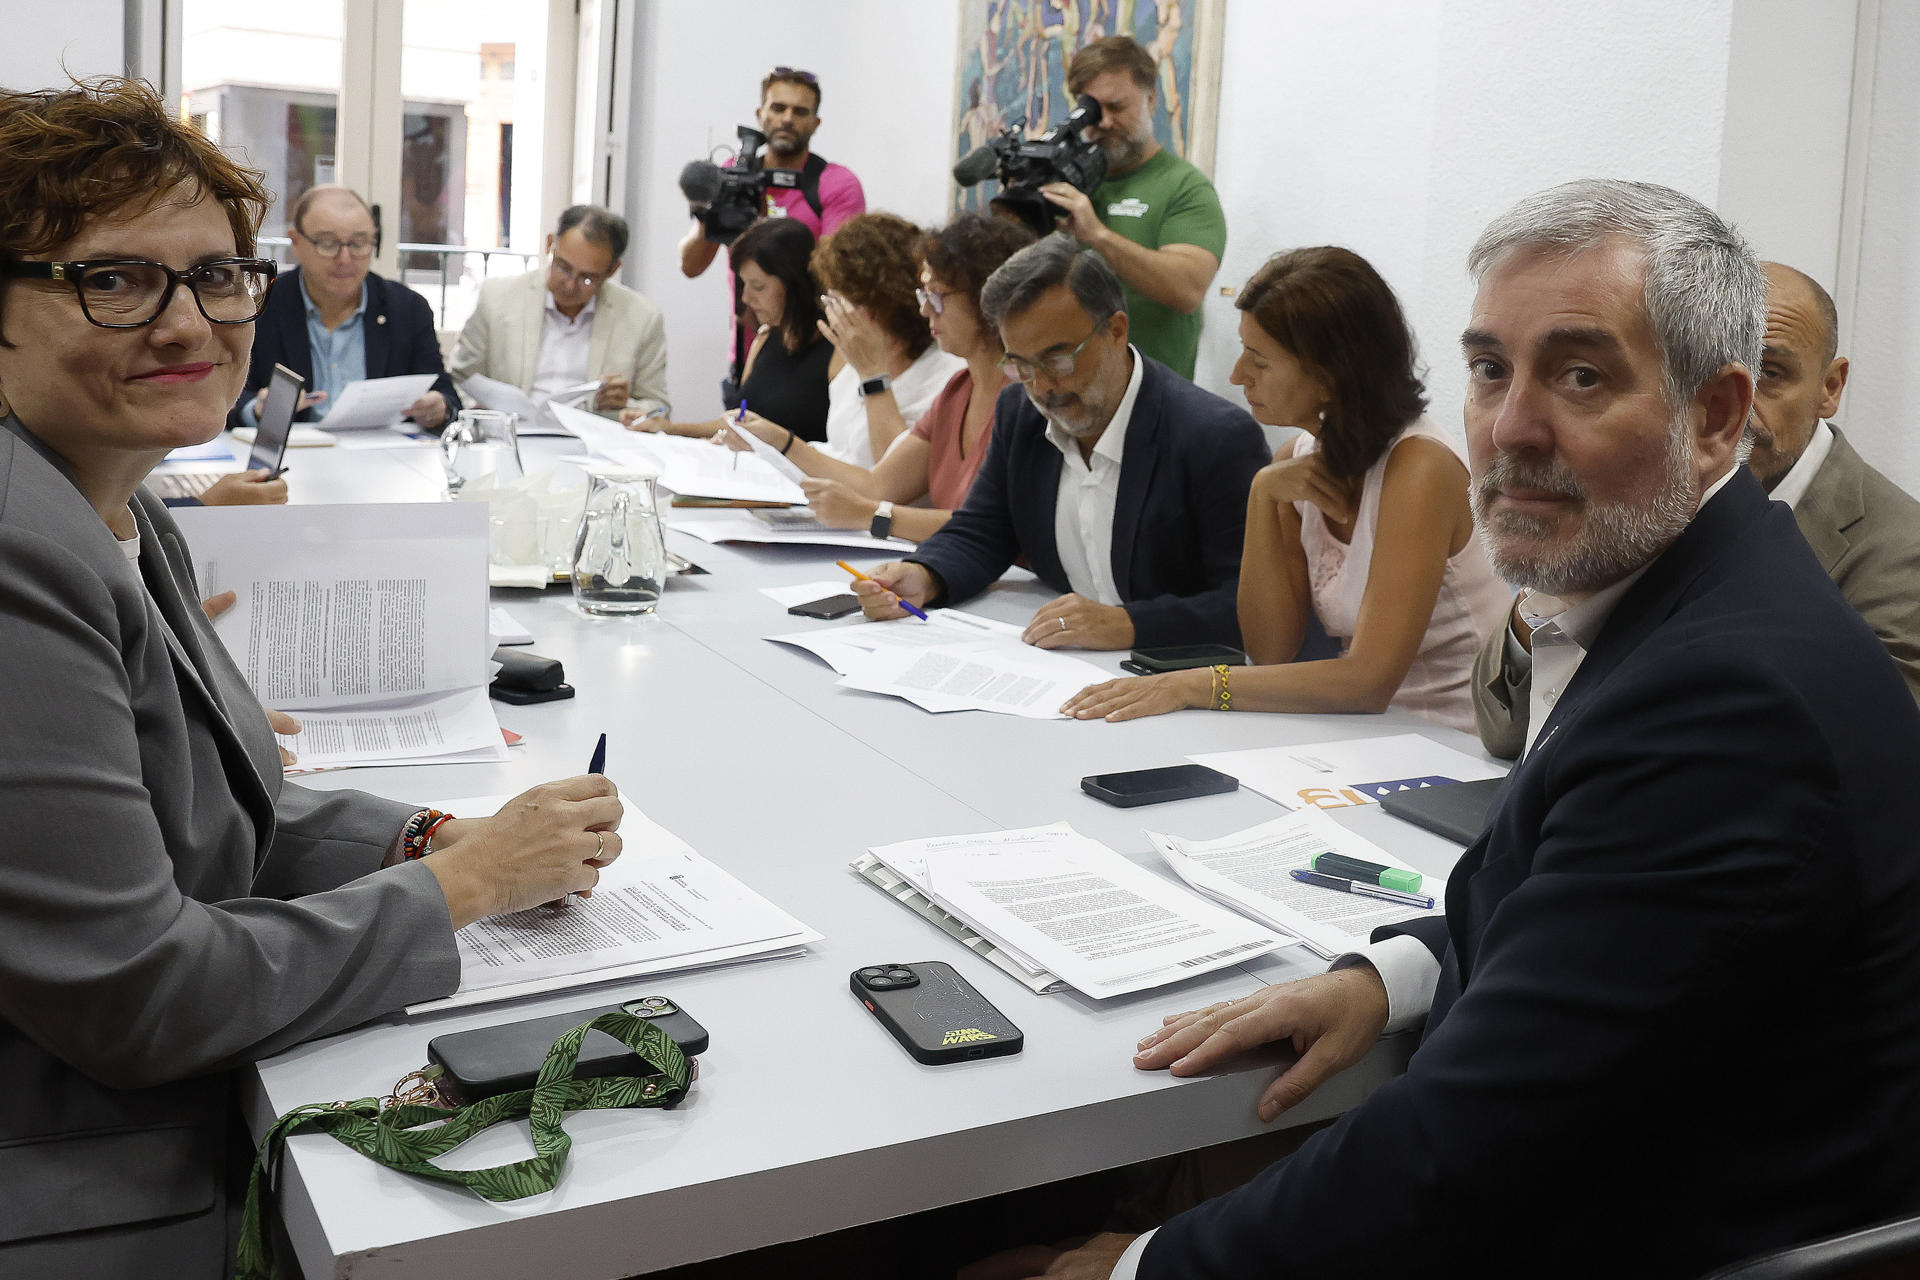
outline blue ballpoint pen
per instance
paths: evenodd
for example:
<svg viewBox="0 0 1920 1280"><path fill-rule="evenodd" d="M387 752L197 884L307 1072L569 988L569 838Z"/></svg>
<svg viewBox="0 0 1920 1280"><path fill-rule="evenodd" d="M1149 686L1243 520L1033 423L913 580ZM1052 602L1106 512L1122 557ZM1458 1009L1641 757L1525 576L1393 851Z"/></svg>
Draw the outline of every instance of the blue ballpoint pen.
<svg viewBox="0 0 1920 1280"><path fill-rule="evenodd" d="M607 735L602 733L593 752L586 773L591 774L603 774L605 765L607 744Z"/></svg>
<svg viewBox="0 0 1920 1280"><path fill-rule="evenodd" d="M743 397L736 414L733 424L737 427L744 422L744 417L748 409L748 401ZM738 454L736 451L729 460L729 470L737 469Z"/></svg>

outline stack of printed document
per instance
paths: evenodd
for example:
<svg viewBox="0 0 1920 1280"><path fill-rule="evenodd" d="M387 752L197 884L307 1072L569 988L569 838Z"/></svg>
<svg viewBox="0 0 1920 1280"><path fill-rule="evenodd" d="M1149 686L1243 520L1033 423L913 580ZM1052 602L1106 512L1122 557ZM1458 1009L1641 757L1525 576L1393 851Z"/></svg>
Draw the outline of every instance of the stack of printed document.
<svg viewBox="0 0 1920 1280"><path fill-rule="evenodd" d="M659 486L677 495L723 500L800 504L806 501L798 482L756 454L739 452L712 441L659 433L633 432L615 422L581 410L550 402L548 409L565 429L582 441L591 457L616 464L645 463L660 473Z"/></svg>
<svg viewBox="0 0 1920 1280"><path fill-rule="evenodd" d="M1291 809L1329 809L1377 804L1383 796L1432 786L1504 776L1506 768L1441 745L1417 733L1372 738L1193 755L1187 759L1233 776L1243 785Z"/></svg>
<svg viewBox="0 0 1920 1280"><path fill-rule="evenodd" d="M1373 928L1444 914L1444 881L1427 876L1417 892L1433 899L1431 908L1298 881L1290 873L1311 870L1316 855L1333 853L1390 867L1413 870L1372 843L1347 830L1324 813L1310 809L1211 841L1193 841L1148 831L1148 837L1174 871L1197 890L1299 941L1329 960L1368 943Z"/></svg>
<svg viewBox="0 0 1920 1280"><path fill-rule="evenodd" d="M293 713L303 732L281 738L303 768L502 761L507 749L487 691L492 672L487 579L488 525L484 504L402 504L181 508L175 514L189 542L201 590L209 596L233 589L238 600L214 625L263 706Z"/></svg>
<svg viewBox="0 0 1920 1280"><path fill-rule="evenodd" d="M912 541L896 538L879 539L866 530L836 529L821 524L806 507L750 510L676 510L671 519L672 527L709 543L729 542L774 545L806 545L854 548L900 554L913 547Z"/></svg>
<svg viewBox="0 0 1920 1280"><path fill-rule="evenodd" d="M1215 905L1060 823L1045 827L911 841L875 848L851 867L1039 993L1067 985L1095 999L1148 990L1249 960L1292 941Z"/></svg>
<svg viewBox="0 0 1920 1280"><path fill-rule="evenodd" d="M454 995L409 1007L415 1013L492 1002L595 983L753 959L793 955L822 937L647 818L622 797L627 806L620 825L622 854L603 870L591 896L569 898L564 906L543 906L477 921L457 933L462 979ZM493 813L511 797L495 796L433 803L435 808L469 817Z"/></svg>
<svg viewBox="0 0 1920 1280"><path fill-rule="evenodd" d="M576 407L592 399L600 390L600 379L560 389L543 400L537 400L509 382L477 374L460 384L460 396L471 403L514 415L518 420L514 425L514 431L523 436L573 436L555 411L555 407Z"/></svg>
<svg viewBox="0 0 1920 1280"><path fill-rule="evenodd" d="M931 610L926 621L912 617L882 622L855 622L765 637L813 653L842 675L842 687L900 697L928 711L986 710L1030 718L1060 718L1059 707L1085 687L1111 678L1108 672L1083 660L1023 643L1021 627L953 609Z"/></svg>

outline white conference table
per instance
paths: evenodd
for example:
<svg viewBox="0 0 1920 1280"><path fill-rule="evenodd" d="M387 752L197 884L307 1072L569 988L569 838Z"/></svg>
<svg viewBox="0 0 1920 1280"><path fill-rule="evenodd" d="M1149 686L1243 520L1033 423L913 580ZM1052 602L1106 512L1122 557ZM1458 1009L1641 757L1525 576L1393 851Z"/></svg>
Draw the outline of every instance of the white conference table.
<svg viewBox="0 0 1920 1280"><path fill-rule="evenodd" d="M708 544L673 531L668 544L711 572L672 579L657 615L625 619L587 618L564 589L493 592L534 635L534 651L563 660L576 699L527 707L496 704L502 724L526 736L506 764L336 771L302 779L310 787L355 787L419 802L505 793L582 770L598 733L609 734L607 772L641 810L826 937L802 956L643 979L423 1017L396 1016L277 1055L247 1073L244 1097L256 1139L274 1116L301 1104L380 1095L426 1059L426 1041L445 1032L663 994L678 1001L712 1033L692 1095L678 1109L570 1114L571 1160L556 1191L505 1205L388 1170L318 1134L290 1141L278 1200L306 1276L620 1277L824 1233L1259 1133L1253 1104L1275 1071L1269 1064L1184 1082L1131 1067L1132 1045L1164 1016L1324 969L1303 947L1154 992L1097 1002L1073 993L1036 996L848 871L846 864L871 844L1061 821L1158 870L1141 826L1207 839L1283 815L1282 808L1248 790L1135 811L1110 808L1078 790L1081 775L1175 763L1191 752L1415 732L1478 755L1478 742L1410 716L1269 716L1190 711L1121 724L1038 721L974 711L934 716L899 700L841 689L823 663L762 636L833 624L791 617L757 588L838 577L834 559L876 563L876 552ZM848 973L866 964L933 959L949 961L1026 1033L1020 1055L938 1067L914 1063L848 992ZM293 500L429 501L443 491L434 454L303 449L290 456ZM1404 1067L1413 1037L1391 1037L1284 1120L1301 1125L1343 1112ZM1370 808L1338 818L1430 874L1445 874L1460 849ZM532 1154L523 1125L496 1127L444 1161L476 1168ZM1005 582L968 607L1021 622L1050 591ZM558 446L530 440L529 460ZM1117 673L1118 654L1094 658Z"/></svg>

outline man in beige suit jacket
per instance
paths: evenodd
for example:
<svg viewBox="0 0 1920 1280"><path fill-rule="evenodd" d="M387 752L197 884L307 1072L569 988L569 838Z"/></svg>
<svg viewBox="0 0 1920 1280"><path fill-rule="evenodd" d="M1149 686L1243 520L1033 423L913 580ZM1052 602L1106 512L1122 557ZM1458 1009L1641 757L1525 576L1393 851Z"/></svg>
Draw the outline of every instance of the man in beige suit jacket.
<svg viewBox="0 0 1920 1280"><path fill-rule="evenodd" d="M1850 365L1837 351L1837 314L1831 298L1818 283L1791 267L1768 262L1769 305L1763 363L1749 435L1754 445L1748 462L1773 498L1791 505L1798 525L1829 577L1882 641L1920 702L1920 503L1866 463L1839 431L1826 422L1838 409ZM1517 757L1527 742L1531 695L1530 627L1521 615L1524 596L1479 654L1472 679L1477 725L1484 745L1496 756Z"/></svg>
<svg viewBox="0 0 1920 1280"><path fill-rule="evenodd" d="M575 205L562 212L555 232L547 237L548 265L522 275L487 282L447 365L456 384L478 375L512 385L540 405L558 391L598 379L602 384L589 407L604 416L617 417L624 408L665 417L668 410L666 382L667 346L664 321L659 309L643 295L611 278L619 269L629 236L626 220L598 206Z"/></svg>

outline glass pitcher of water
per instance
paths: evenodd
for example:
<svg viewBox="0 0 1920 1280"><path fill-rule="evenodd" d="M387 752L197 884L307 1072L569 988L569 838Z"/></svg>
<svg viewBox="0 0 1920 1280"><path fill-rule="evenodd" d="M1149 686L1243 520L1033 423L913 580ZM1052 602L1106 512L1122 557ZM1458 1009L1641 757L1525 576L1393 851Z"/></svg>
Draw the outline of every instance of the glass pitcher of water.
<svg viewBox="0 0 1920 1280"><path fill-rule="evenodd" d="M635 465L591 467L586 505L576 539L573 563L573 589L578 606L589 614L624 615L654 612L662 591L667 563L657 503L656 470Z"/></svg>
<svg viewBox="0 0 1920 1280"><path fill-rule="evenodd" d="M490 476L497 486L504 487L519 481L524 476L518 447L516 414L480 409L463 409L441 436L440 449L449 492L457 493L468 483Z"/></svg>

